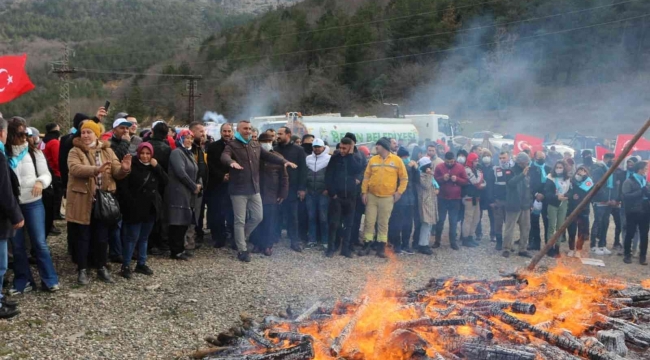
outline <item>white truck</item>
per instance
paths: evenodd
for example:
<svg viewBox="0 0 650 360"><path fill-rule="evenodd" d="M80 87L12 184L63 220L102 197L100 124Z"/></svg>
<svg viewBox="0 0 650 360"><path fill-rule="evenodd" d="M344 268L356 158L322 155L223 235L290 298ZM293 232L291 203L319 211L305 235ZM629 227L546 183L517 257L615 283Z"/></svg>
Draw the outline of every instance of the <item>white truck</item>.
<svg viewBox="0 0 650 360"><path fill-rule="evenodd" d="M270 128L277 130L285 125L291 129L292 133L301 137L305 134L311 134L326 141L331 145L339 143L346 133L350 132L355 134L358 144L373 144L382 137L394 138L406 145L412 143L428 142L440 140L446 141L453 136L454 126L450 123L447 115L438 114L406 115L402 118L352 117L343 117L339 114L329 114L310 116L304 116L296 112L291 112L281 116L257 117L251 118L251 123L262 132Z"/></svg>

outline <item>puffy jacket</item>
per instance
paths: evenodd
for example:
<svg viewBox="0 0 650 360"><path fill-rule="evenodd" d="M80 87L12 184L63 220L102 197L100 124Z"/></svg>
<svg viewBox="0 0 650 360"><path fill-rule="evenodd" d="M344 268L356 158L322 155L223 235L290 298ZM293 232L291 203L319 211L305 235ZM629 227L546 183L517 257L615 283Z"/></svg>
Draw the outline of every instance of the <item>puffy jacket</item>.
<svg viewBox="0 0 650 360"><path fill-rule="evenodd" d="M260 192L263 204L268 205L277 204L277 198L285 199L288 195L289 187L289 178L287 170L284 166L262 160L260 163ZM280 154L272 151L270 153L277 157L282 158Z"/></svg>
<svg viewBox="0 0 650 360"><path fill-rule="evenodd" d="M444 162L435 167L434 172L434 177L440 186L440 190L438 197L448 200L460 200L461 198L462 187L468 184L468 179L463 165L456 163L449 169ZM451 176L456 176L456 182L452 182ZM445 174L449 174L449 180L444 179Z"/></svg>
<svg viewBox="0 0 650 360"><path fill-rule="evenodd" d="M42 195L34 197L32 193L34 186L37 181L41 183L43 189L49 187L52 182L52 177L49 171L45 157L42 152L35 150L34 155L35 164L28 150L13 170L16 175L19 182L20 190L20 195L19 200L20 204L32 203L41 199ZM26 142L24 145L12 146L12 150L13 158L17 158L22 151L28 149L28 145ZM9 162L11 163L11 157Z"/></svg>
<svg viewBox="0 0 650 360"><path fill-rule="evenodd" d="M288 161L297 165L296 169L289 168L287 169L289 177L289 193L286 201L296 201L298 197L297 192L306 190L307 169L306 164L306 154L303 148L292 143L288 144L279 144L274 149L274 151L280 154Z"/></svg>
<svg viewBox="0 0 650 360"><path fill-rule="evenodd" d="M306 190L314 192L321 193L326 190L325 177L326 169L331 157L326 151L318 155L314 153L306 157L307 174L306 185Z"/></svg>
<svg viewBox="0 0 650 360"><path fill-rule="evenodd" d="M519 165L515 165L512 169L512 175L507 181L506 211L513 212L528 210L531 208L533 199L530 184L531 183L530 172L527 176L523 174L523 170ZM532 168L528 171L532 170Z"/></svg>
<svg viewBox="0 0 650 360"><path fill-rule="evenodd" d="M12 184L11 175L11 171L4 153L0 152L0 199L2 199L0 202L0 240L6 240L15 236L15 231L13 228L13 224L17 224L23 220L23 216L20 208L18 204L18 200L14 192L14 184Z"/></svg>
<svg viewBox="0 0 650 360"><path fill-rule="evenodd" d="M164 171L167 172L169 167L169 159L171 154L171 150L172 150L167 141L167 139L159 139L152 136L148 141L152 146L154 150L153 156L157 161Z"/></svg>
<svg viewBox="0 0 650 360"><path fill-rule="evenodd" d="M402 194L406 191L408 184L408 174L405 166L401 158L391 153L384 159L379 155L372 156L366 168L362 185L362 194L370 193L378 197L386 197L393 196L396 191Z"/></svg>
<svg viewBox="0 0 650 360"><path fill-rule="evenodd" d="M351 198L357 195L359 191L359 186L355 183L359 178L359 174L363 174L365 166L360 157L356 156L356 152L352 155L342 156L337 150L330 159L326 169L325 180L327 190L330 197L336 196L342 198Z"/></svg>
<svg viewBox="0 0 650 360"><path fill-rule="evenodd" d="M118 195L120 200L121 209L124 221L128 223L141 223L160 218L165 210L163 207L162 196L160 189L166 187L168 180L168 176L160 164L155 167L142 164L138 159L133 159L132 164L131 172L127 178L122 182Z"/></svg>
<svg viewBox="0 0 650 360"><path fill-rule="evenodd" d="M129 148L130 144L128 141L121 139L116 138L115 136L111 136L110 140L110 146L113 151L117 157L120 162L123 159L125 155L129 154ZM155 155L155 150L154 153Z"/></svg>
<svg viewBox="0 0 650 360"><path fill-rule="evenodd" d="M635 214L642 213L648 210L648 197L649 191L648 186L644 187L632 176L623 182L623 188L622 192L624 205L626 213Z"/></svg>
<svg viewBox="0 0 650 360"><path fill-rule="evenodd" d="M244 168L242 170L230 169L229 193L232 195L251 195L260 193L259 179L260 163L260 159L278 165L284 165L285 160L261 148L258 142L252 140L246 143L238 139L234 139L227 144L221 156L221 162L225 165L230 166L234 161ZM304 153L302 148L298 148Z"/></svg>

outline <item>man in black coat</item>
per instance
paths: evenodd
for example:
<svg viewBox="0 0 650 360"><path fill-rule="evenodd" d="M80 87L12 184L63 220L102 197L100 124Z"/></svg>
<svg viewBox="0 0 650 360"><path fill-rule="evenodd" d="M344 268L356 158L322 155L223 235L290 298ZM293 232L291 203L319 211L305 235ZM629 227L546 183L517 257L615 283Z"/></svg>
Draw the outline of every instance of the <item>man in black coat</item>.
<svg viewBox="0 0 650 360"><path fill-rule="evenodd" d="M155 121L152 127L152 134L148 141L152 146L154 150L154 157L163 171L168 172L169 159L171 154L171 148L168 142L167 137L169 130L168 125L162 121ZM165 255L169 249L168 232L168 225L167 212L163 211L159 220L155 224L149 237L149 250L152 255ZM158 190L162 197L165 193L165 185L160 181Z"/></svg>
<svg viewBox="0 0 650 360"><path fill-rule="evenodd" d="M207 147L207 160L209 175L208 185L206 192L208 199L207 221L215 247L220 248L225 246L228 235L228 233L233 234L234 216L232 205L228 190L229 180L229 166L222 163L220 159L223 152L228 142L232 140L234 135L233 124L226 123L221 126L220 133L221 137L219 140L212 143Z"/></svg>
<svg viewBox="0 0 650 360"><path fill-rule="evenodd" d="M544 201L544 187L547 175L551 173L552 170L550 166L546 165L546 155L541 151L537 151L533 160L532 161L529 172L531 192L533 196L533 201L537 200L543 203L541 214L537 214L533 211L531 211L530 218L530 226L528 250L540 250L542 238L540 224L540 217L542 218L544 229L544 235L545 237L548 228L547 205Z"/></svg>
<svg viewBox="0 0 650 360"><path fill-rule="evenodd" d="M2 287L3 279L8 267L8 242L15 234L15 230L23 227L24 221L21 210L18 204L17 198L20 192L17 181L12 181L11 175L13 170L10 170L4 149L7 137L7 121L0 117L0 200L0 234L0 319L10 318L21 313L16 308L16 303L5 299L2 294Z"/></svg>
<svg viewBox="0 0 650 360"><path fill-rule="evenodd" d="M302 252L299 236L298 211L298 205L300 201L304 201L306 193L306 181L307 175L306 154L303 148L292 143L291 140L292 133L288 127L283 127L278 130L278 145L273 150L279 153L288 161L297 165L296 169L291 168L287 169L289 177L289 193L287 199L281 204L281 219L285 220L288 235L291 241L291 249L297 252ZM280 238L281 224L276 229L276 236Z"/></svg>
<svg viewBox="0 0 650 360"><path fill-rule="evenodd" d="M362 246L359 237L360 228L362 217L365 212L365 205L362 200L361 196L357 196L352 227L350 235L350 241L352 246L357 245ZM353 142L353 155L361 162L362 171L357 174L355 182L357 186L357 193L361 194L361 185L363 181L364 173L368 160L364 154L360 151L356 145L357 141L355 134L348 132L344 136Z"/></svg>
<svg viewBox="0 0 650 360"><path fill-rule="evenodd" d="M166 173L168 170L169 159L171 152L171 148L167 141L167 137L169 130L168 125L162 121L154 122L152 129L152 134L148 141L154 149L154 157L162 168Z"/></svg>

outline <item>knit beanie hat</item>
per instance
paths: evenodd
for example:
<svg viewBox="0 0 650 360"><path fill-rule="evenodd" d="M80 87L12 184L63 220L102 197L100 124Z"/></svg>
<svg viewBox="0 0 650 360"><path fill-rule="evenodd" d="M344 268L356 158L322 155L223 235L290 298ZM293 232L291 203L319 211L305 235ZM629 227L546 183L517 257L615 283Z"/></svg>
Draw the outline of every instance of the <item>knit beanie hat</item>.
<svg viewBox="0 0 650 360"><path fill-rule="evenodd" d="M388 151L390 151L390 149L391 145L389 140L385 138L382 138L377 141L376 145L382 147Z"/></svg>
<svg viewBox="0 0 650 360"><path fill-rule="evenodd" d="M355 143L357 142L357 140L355 134L351 133L352 132L347 132L344 137L346 137L350 139Z"/></svg>
<svg viewBox="0 0 650 360"><path fill-rule="evenodd" d="M84 122L81 128L81 130L85 129L89 129L90 130L95 134L97 138L99 138L101 134L101 129L99 124L91 120Z"/></svg>
<svg viewBox="0 0 650 360"><path fill-rule="evenodd" d="M408 157L410 155L408 150L407 149L403 147L399 147L397 152L397 156L401 158L404 157Z"/></svg>

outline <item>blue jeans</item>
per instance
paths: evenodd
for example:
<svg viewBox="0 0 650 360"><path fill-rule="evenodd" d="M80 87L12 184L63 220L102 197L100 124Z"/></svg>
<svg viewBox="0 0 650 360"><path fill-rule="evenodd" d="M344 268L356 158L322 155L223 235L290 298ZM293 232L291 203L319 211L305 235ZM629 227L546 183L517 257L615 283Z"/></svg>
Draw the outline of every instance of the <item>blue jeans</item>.
<svg viewBox="0 0 650 360"><path fill-rule="evenodd" d="M439 218L436 227L436 232L435 241L439 244L443 232L444 224L448 214L449 217L449 240L451 244L455 243L457 235L457 223L460 215L461 201L460 199L455 199L451 200L438 197L438 212Z"/></svg>
<svg viewBox="0 0 650 360"><path fill-rule="evenodd" d="M319 238L322 245L328 244L329 230L327 216L329 205L329 197L315 192L309 191L306 195L306 204L309 222L308 235L308 241L311 243L318 243Z"/></svg>
<svg viewBox="0 0 650 360"><path fill-rule="evenodd" d="M109 248L109 258L116 258L122 255L123 252L122 235L123 234L122 229L123 222L121 220L114 229L110 233L108 242Z"/></svg>
<svg viewBox="0 0 650 360"><path fill-rule="evenodd" d="M12 240L14 259L14 278L13 285L16 290L22 292L29 283L36 285L30 269L25 244L24 230L28 231L34 253L36 258L38 270L43 284L48 288L58 284L58 276L54 268L48 245L46 244L45 213L45 209L41 200L34 202L20 205L25 221L25 226L17 231L15 236Z"/></svg>
<svg viewBox="0 0 650 360"><path fill-rule="evenodd" d="M0 300L4 296L2 295L4 276L6 273L8 266L8 244L7 246L8 240L6 239L0 239ZM0 307L2 307L1 303Z"/></svg>
<svg viewBox="0 0 650 360"><path fill-rule="evenodd" d="M609 224L609 220L611 213L611 206L598 206L597 204L593 204L594 214L594 221L592 225L591 232L591 242L590 244L591 248L596 247L606 247L607 243L607 235Z"/></svg>
<svg viewBox="0 0 650 360"><path fill-rule="evenodd" d="M138 250L138 254L137 265L145 265L147 258L147 250L148 238L154 226L154 221L131 224L129 223L123 223L124 238L123 251L123 266L127 267L130 265L134 250L137 244Z"/></svg>

